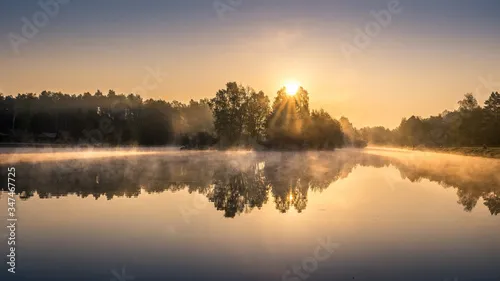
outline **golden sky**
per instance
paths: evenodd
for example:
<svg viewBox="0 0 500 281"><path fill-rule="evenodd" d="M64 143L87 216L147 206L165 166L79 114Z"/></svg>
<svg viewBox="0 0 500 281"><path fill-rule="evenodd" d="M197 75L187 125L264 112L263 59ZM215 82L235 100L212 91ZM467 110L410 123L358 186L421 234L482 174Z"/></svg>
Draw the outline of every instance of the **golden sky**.
<svg viewBox="0 0 500 281"><path fill-rule="evenodd" d="M474 5L465 2L455 5L424 1L400 1L395 4L390 1L366 1L355 4L345 1L337 2L315 0L306 5L293 0L286 4L242 1L242 4L224 12L223 17L210 5L201 4L197 7L179 2L148 5L148 9L139 12L132 2L119 7L110 3L97 6L78 2L61 5L59 11L36 35L19 45L19 52L14 52L9 34L22 35L23 17L30 19L41 8L35 3L11 4L12 14L2 20L0 31L5 37L0 46L0 88L4 95L47 90L77 93L114 90L119 93L140 92L143 97L183 101L211 97L229 81L235 81L263 91L272 98L283 84L291 80L299 81L309 92L312 108L325 108L334 117L347 116L357 127L383 125L392 128L398 125L402 117L413 115L426 116L455 108L458 100L467 92L474 92L481 104L494 89L500 90L500 42L499 21L491 10L500 5L490 0ZM383 25L372 13L390 13L391 19ZM345 52L346 45L360 50L349 57ZM380 27L373 36L365 35L375 28L374 23ZM359 44L360 36L368 36L369 41Z"/></svg>

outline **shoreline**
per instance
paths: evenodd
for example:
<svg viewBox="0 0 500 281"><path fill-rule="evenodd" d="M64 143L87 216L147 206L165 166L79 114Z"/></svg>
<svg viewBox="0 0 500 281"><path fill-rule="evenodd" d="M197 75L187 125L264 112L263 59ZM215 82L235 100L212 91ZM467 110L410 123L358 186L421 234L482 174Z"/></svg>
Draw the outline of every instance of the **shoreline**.
<svg viewBox="0 0 500 281"><path fill-rule="evenodd" d="M442 153L454 155L469 156L486 158L495 159L500 159L500 147L489 147L485 148L481 147L440 147L442 148L436 147L401 147L378 146L366 147L369 148L375 148L400 149L410 151L432 152Z"/></svg>
<svg viewBox="0 0 500 281"><path fill-rule="evenodd" d="M119 151L130 149L139 150L150 150L165 149L175 151L183 151L187 152L192 151L231 151L231 149L185 149L181 146L127 146L105 147L94 146L96 147L75 146L60 144L38 143L0 143L0 150L19 149L31 149L35 150L40 149L55 149L73 151L73 150L84 149L94 150L109 149ZM454 155L469 156L496 159L500 159L500 147L489 147L485 148L481 147L417 147L388 146L368 146L364 148L355 148L361 150L366 149L386 149L410 151L432 152L449 154ZM257 149L253 151L264 151L299 152L314 151L318 152L325 151L332 151L352 148L354 147L343 147L330 150L310 150L306 149L302 150L290 149ZM248 151L252 151L252 149L248 149Z"/></svg>

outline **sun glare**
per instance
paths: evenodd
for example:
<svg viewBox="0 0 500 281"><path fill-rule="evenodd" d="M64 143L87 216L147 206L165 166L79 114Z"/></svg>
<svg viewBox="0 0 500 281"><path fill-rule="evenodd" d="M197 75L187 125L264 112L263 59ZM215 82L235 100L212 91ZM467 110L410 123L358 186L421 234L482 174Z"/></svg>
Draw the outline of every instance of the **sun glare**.
<svg viewBox="0 0 500 281"><path fill-rule="evenodd" d="M285 84L286 93L291 96L295 95L298 91L300 87L300 84L296 82L290 82Z"/></svg>

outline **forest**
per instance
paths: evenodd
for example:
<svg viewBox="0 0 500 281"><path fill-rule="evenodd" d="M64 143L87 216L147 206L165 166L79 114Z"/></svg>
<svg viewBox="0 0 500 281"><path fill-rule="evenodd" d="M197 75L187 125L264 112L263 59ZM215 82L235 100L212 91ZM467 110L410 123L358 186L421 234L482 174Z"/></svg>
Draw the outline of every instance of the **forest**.
<svg viewBox="0 0 500 281"><path fill-rule="evenodd" d="M15 97L0 95L0 143L38 143L85 146L153 146L176 145L189 149L224 148L296 149L333 149L348 145L364 146L363 142L359 139L350 138L346 132L355 130L347 119L335 120L323 109L311 111L309 107L309 93L301 87L294 96L287 94L285 88L280 89L272 105L268 96L261 91L257 92L252 87L244 87L234 82L228 82L226 87L218 91L212 99L192 100L186 104L176 101L169 102L162 100L146 99L134 94L116 94L112 89L105 95L100 91L75 95L44 91L38 95L33 93L19 94Z"/></svg>
<svg viewBox="0 0 500 281"><path fill-rule="evenodd" d="M98 90L94 93L72 94L44 91L39 94L27 93L10 96L0 95L0 144L42 144L68 146L154 146L177 145L185 149L230 148L242 148L288 150L329 150L346 146L363 147L368 144L413 147L417 146L434 147L500 146L500 94L494 91L481 107L473 94L467 94L458 103L458 109L425 118L414 116L403 118L399 126L392 130L382 127L368 127L357 129L345 116L337 120L323 109L311 110L309 104L309 93L301 86L294 95L289 95L284 87L278 91L272 103L265 93L230 81L210 99L192 100L187 103L149 99L145 100L137 94L118 94L112 90L105 94Z"/></svg>
<svg viewBox="0 0 500 281"><path fill-rule="evenodd" d="M462 100L458 101L458 109L451 111L445 111L440 114L426 118L416 116L412 116L408 118L403 118L400 124L396 129L392 130L382 127L363 128L355 132L357 136L370 143L376 145L385 145L411 147L421 146L428 147L484 147L489 146L496 147L500 146L500 94L494 91L485 102L483 106L480 106L476 98L470 93L466 94Z"/></svg>

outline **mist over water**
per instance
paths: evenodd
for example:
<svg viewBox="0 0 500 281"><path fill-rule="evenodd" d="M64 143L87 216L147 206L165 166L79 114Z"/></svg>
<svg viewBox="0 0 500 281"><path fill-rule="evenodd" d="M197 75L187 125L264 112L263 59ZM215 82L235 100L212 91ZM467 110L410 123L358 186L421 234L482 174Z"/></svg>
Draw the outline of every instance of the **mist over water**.
<svg viewBox="0 0 500 281"><path fill-rule="evenodd" d="M466 210L471 210L479 198L497 198L500 188L500 160L397 149L378 148L360 149L342 149L335 152L269 152L235 151L222 152L214 151L179 151L174 148L154 148L150 149L49 149L35 150L27 149L10 153L3 151L1 165L14 165L22 176L19 180L18 191L22 190L25 196L29 197L36 193L41 197L62 196L70 194L84 194L91 189L94 197L105 195L109 198L131 194L139 195L143 192L177 190L186 187L210 198L215 193L225 195L236 190L235 201L227 204L254 204L254 202L237 201L257 188L263 197L259 205L268 201L268 197L273 197L278 209L288 208L280 205L295 205L300 210L306 206L308 192L326 189L340 179L346 178L358 167L389 167L398 171L399 175L393 174L384 178L378 185L383 187L393 186L393 182L401 179L416 182L425 179L443 186L458 189L459 197L469 197L466 202L460 199ZM51 190L57 186L58 193ZM499 212L494 208L493 212Z"/></svg>
<svg viewBox="0 0 500 281"><path fill-rule="evenodd" d="M365 153L387 157L398 163L408 166L413 169L430 172L443 175L456 177L462 180L478 181L483 180L487 180L496 184L500 183L500 160L480 157L455 155L451 154L432 152L415 151L400 149L390 149L380 148L378 149L370 148L363 151Z"/></svg>
<svg viewBox="0 0 500 281"><path fill-rule="evenodd" d="M126 266L126 272L138 280L249 280L289 280L285 273L311 255L320 239L328 239L340 247L310 274L312 280L455 280L498 280L500 256L499 220L500 206L500 160L389 149L342 149L332 152L183 151L155 148L156 149L80 150L74 149L2 151L1 175L6 176L7 167L16 167L16 189L21 227L18 233L20 264L16 280L30 280L33 275L45 280L109 280L114 276L109 272ZM58 268L43 269L51 264L58 264ZM0 202L6 205L6 196L1 195Z"/></svg>
<svg viewBox="0 0 500 281"><path fill-rule="evenodd" d="M141 155L150 155L175 152L179 150L176 148L116 148L109 149L95 148L91 149L87 148L18 148L13 149L9 148L0 148L0 164L31 163L54 161L75 160L98 158L127 157Z"/></svg>

